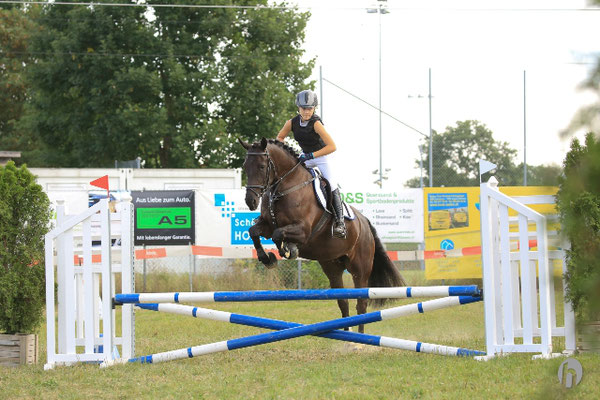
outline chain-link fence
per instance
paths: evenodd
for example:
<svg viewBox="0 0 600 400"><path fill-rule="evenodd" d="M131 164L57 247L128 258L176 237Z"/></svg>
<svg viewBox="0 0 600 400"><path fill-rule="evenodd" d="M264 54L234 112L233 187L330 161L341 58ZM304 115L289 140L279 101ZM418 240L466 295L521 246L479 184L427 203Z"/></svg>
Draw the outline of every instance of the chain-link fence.
<svg viewBox="0 0 600 400"><path fill-rule="evenodd" d="M268 269L256 259L243 259L211 258L189 255L160 258L136 259L134 264L136 292L196 291L247 290L329 288L329 282L318 262L307 260L279 260L276 267ZM421 265L417 262L395 262L396 266L401 270L414 269L419 269ZM352 286L351 278L348 273L348 286Z"/></svg>

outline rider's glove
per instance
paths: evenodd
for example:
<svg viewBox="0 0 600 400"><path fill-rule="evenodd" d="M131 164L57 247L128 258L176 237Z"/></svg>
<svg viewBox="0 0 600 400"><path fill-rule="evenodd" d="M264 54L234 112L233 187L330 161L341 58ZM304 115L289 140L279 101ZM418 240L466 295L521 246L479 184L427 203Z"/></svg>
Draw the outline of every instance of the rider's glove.
<svg viewBox="0 0 600 400"><path fill-rule="evenodd" d="M304 162L308 160L315 158L312 152L310 153L301 153L301 155L299 157L299 162Z"/></svg>

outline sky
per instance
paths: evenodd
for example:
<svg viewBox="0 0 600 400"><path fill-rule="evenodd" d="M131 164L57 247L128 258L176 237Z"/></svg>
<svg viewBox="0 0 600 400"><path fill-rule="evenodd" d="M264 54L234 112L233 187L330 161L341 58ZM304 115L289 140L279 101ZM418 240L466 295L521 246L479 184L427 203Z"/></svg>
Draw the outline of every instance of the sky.
<svg viewBox="0 0 600 400"><path fill-rule="evenodd" d="M418 165L420 139L429 134L429 69L431 69L432 128L439 133L463 120L478 120L492 130L495 140L506 142L518 152L516 164L523 162L526 135L526 157L528 165L561 165L572 139L560 139L559 132L566 128L577 109L598 99L595 93L579 89L600 50L600 11L578 11L587 7L585 0L458 1L368 0L296 0L291 2L312 15L306 26L305 59L316 58L312 79L316 80L316 92L322 95L320 107L317 111L337 146L334 164L341 190L376 190L374 182L380 176L373 173L380 165L379 137L382 144L381 158L384 170L389 169L383 190L400 189L409 178L420 176ZM381 33L381 109L401 122L383 115L380 135L379 112L356 97L376 107L379 103L380 29ZM384 3L389 14L368 13L367 8L375 8ZM434 169L434 186L449 184L436 182Z"/></svg>

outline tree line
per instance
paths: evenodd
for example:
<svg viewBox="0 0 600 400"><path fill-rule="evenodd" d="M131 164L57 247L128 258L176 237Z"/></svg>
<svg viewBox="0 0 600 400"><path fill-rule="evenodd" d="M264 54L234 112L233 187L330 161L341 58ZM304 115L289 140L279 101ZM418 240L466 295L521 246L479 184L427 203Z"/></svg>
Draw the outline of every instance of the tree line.
<svg viewBox="0 0 600 400"><path fill-rule="evenodd" d="M1 4L0 12L0 150L22 150L23 159L29 166L60 167L113 167L115 160L142 159L146 168L238 168L243 160L243 149L236 144L238 137L248 141L274 136L282 122L295 113L291 95L307 87L314 88L314 82L308 82L315 60L302 61L304 32L310 13L291 8L266 8L118 7L53 4L23 6ZM477 161L482 157L499 165L495 174L505 186L522 184L523 166L514 164L516 152L505 143L495 141L490 130L478 121L458 121L456 127L449 127L441 134L433 132L433 159L434 185L459 186L479 185ZM528 184L555 185L560 170L558 166L528 166ZM240 6L268 5L264 0L235 2ZM423 165L429 165L429 142L425 140ZM407 181L408 186L419 187L420 177ZM201 4L226 5L229 1L213 0ZM168 0L169 4L194 4L183 0ZM428 168L424 168L424 185L429 186ZM168 4L165 0L153 4Z"/></svg>
<svg viewBox="0 0 600 400"><path fill-rule="evenodd" d="M492 162L498 166L492 171L483 175L481 180L486 181L492 173L503 186L519 186L524 184L524 163L515 163L517 151L509 146L507 142L498 141L493 138L493 132L482 123L474 119L464 121L457 121L455 126L448 126L442 134L432 130L432 156L433 186L479 186L479 160L484 159ZM527 184L534 186L553 186L558 185L562 169L559 165L543 165L537 166L527 165ZM429 139L425 139L421 146L422 159L415 160L415 165L419 168L423 165L423 186L429 186ZM409 187L421 187L421 176L412 178L404 184Z"/></svg>
<svg viewBox="0 0 600 400"><path fill-rule="evenodd" d="M3 89L0 96L0 145L4 150L18 149L23 151L23 158L30 166L83 167L112 167L115 160L129 160L140 156L149 168L241 167L242 149L234 143L238 137L251 141L262 136L271 137L295 110L290 94L315 84L307 82L315 60L302 61L304 30L309 14L286 8L201 8L179 7L135 7L63 5L35 5L26 7L1 4L0 9L0 78ZM237 1L238 6L267 6L267 0ZM189 1L159 0L153 4L194 4ZM216 0L201 4L228 5L230 1Z"/></svg>

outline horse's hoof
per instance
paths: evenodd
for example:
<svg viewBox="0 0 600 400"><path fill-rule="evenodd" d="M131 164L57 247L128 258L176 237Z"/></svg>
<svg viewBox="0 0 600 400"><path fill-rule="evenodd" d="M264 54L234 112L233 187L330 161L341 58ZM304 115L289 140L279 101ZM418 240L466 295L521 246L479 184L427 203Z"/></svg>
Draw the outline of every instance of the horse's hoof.
<svg viewBox="0 0 600 400"><path fill-rule="evenodd" d="M284 248L283 254L279 254L283 257L289 259L291 254L289 249L286 245Z"/></svg>
<svg viewBox="0 0 600 400"><path fill-rule="evenodd" d="M283 258L288 258L290 253L288 247L286 243L282 243L280 247L278 249L279 255Z"/></svg>
<svg viewBox="0 0 600 400"><path fill-rule="evenodd" d="M277 265L277 259L274 253L273 252L269 252L268 255L269 261L266 263L264 263L265 267L269 269L275 268Z"/></svg>
<svg viewBox="0 0 600 400"><path fill-rule="evenodd" d="M290 252L289 259L296 259L298 256L299 252L297 246L293 245L295 246L289 246L291 247Z"/></svg>
<svg viewBox="0 0 600 400"><path fill-rule="evenodd" d="M288 259L294 259L298 257L298 253L299 253L297 246L293 243L282 243L280 250L279 248L279 253L281 257Z"/></svg>

